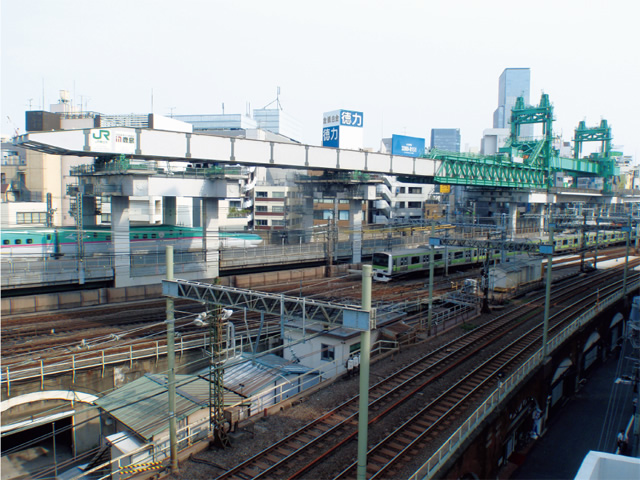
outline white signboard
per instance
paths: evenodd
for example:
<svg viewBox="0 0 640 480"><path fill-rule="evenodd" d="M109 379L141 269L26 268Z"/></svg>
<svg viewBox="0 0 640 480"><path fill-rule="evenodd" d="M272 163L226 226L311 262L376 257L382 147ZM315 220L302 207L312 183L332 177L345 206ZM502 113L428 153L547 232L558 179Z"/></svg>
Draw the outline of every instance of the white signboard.
<svg viewBox="0 0 640 480"><path fill-rule="evenodd" d="M92 151L111 152L116 153L135 154L136 148L136 139L135 132L131 130L112 129L91 129L89 135L89 145Z"/></svg>

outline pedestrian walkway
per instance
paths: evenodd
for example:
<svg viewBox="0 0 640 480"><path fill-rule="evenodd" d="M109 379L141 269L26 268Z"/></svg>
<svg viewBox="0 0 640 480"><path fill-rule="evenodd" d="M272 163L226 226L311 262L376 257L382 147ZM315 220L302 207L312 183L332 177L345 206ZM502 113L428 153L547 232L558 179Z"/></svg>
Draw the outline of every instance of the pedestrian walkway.
<svg viewBox="0 0 640 480"><path fill-rule="evenodd" d="M614 416L609 415L610 427L603 433L603 427L607 415L612 387L617 376L617 359L615 355L607 360L590 374L584 387L576 394L548 424L545 434L533 444L520 465L510 477L501 476L498 478L527 479L573 479L578 471L585 456L592 450L616 453L616 437L619 430L625 428L632 412L631 401L627 408L618 407Z"/></svg>

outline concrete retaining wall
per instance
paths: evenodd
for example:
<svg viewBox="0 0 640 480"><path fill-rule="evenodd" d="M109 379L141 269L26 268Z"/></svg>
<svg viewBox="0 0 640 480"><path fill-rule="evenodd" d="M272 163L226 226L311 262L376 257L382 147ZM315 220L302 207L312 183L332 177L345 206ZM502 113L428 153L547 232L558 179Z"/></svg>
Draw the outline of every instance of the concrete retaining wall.
<svg viewBox="0 0 640 480"><path fill-rule="evenodd" d="M89 307L99 305L158 298L162 298L162 288L160 284L75 291L20 297L2 297L1 302L1 315L27 314L72 308ZM329 272L331 276L345 274L351 265L332 266L330 270L326 267L315 267L274 272L258 273L225 277L221 277L219 281L222 285L248 289L257 288L261 286L317 279L326 277Z"/></svg>

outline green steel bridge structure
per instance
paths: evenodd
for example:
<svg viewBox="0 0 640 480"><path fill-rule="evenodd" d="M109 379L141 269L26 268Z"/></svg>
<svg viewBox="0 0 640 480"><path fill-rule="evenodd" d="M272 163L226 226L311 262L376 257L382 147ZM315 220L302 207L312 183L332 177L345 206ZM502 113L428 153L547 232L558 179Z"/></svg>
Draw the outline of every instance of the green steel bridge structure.
<svg viewBox="0 0 640 480"><path fill-rule="evenodd" d="M547 94L543 94L539 106L526 106L523 97L518 98L512 111L510 136L504 147L500 148L498 154L491 156L452 152L433 149L425 156L440 162L434 178L436 183L444 184L536 189L547 189L554 186L555 172L561 172L572 177L600 177L609 178L619 174L619 169L616 165L615 157L622 154L611 150L611 129L603 119L599 127L588 128L583 120L576 129L574 139L575 145L573 158L560 157L559 152L553 145L553 107ZM520 136L521 126L527 124L542 124L542 138L524 138ZM580 158L583 142L602 142L601 152L592 154L587 158ZM608 185L606 181L603 186L606 192Z"/></svg>

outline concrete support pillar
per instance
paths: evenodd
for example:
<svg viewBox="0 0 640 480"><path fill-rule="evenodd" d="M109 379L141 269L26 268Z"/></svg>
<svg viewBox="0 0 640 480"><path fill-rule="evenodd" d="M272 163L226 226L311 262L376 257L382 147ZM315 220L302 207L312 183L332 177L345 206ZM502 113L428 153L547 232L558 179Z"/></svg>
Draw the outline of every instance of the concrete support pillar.
<svg viewBox="0 0 640 480"><path fill-rule="evenodd" d="M204 198L202 204L203 244L203 248L205 252L206 274L206 278L215 278L219 276L219 260L220 238L219 229L218 202L218 198Z"/></svg>
<svg viewBox="0 0 640 480"><path fill-rule="evenodd" d="M176 197L163 197L163 224L168 225L176 225L177 219L177 214Z"/></svg>
<svg viewBox="0 0 640 480"><path fill-rule="evenodd" d="M351 199L349 204L350 206L349 214L350 228L350 242L352 246L352 258L351 263L358 264L362 262L362 227L363 219L362 200Z"/></svg>
<svg viewBox="0 0 640 480"><path fill-rule="evenodd" d="M538 207L539 219L540 219L539 230L539 234L541 237L544 233L545 229L545 221L546 217L545 206L544 204L540 204Z"/></svg>
<svg viewBox="0 0 640 480"><path fill-rule="evenodd" d="M510 240L514 241L516 237L517 225L517 214L518 216L517 204L513 203L509 203L509 224Z"/></svg>
<svg viewBox="0 0 640 480"><path fill-rule="evenodd" d="M129 203L129 198L122 196L113 196L111 202L111 223L112 241L114 256L115 279L116 287L129 285L130 281L130 262L131 252L130 248Z"/></svg>
<svg viewBox="0 0 640 480"><path fill-rule="evenodd" d="M192 200L192 227L197 228L202 227L202 198L194 197Z"/></svg>
<svg viewBox="0 0 640 480"><path fill-rule="evenodd" d="M97 224L96 217L97 213L96 210L96 197L92 196L86 196L82 195L82 212L83 218L82 222L84 228L91 228Z"/></svg>

